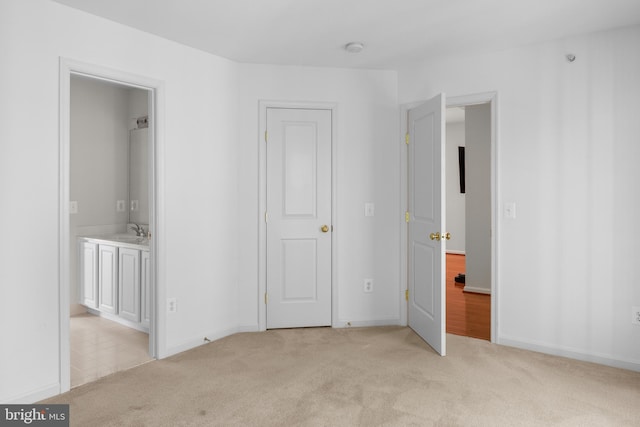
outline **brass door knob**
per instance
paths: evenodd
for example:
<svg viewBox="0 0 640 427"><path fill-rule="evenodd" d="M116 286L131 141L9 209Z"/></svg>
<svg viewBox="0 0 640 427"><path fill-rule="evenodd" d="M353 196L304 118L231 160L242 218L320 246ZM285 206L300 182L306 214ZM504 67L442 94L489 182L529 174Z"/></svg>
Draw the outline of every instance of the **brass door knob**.
<svg viewBox="0 0 640 427"><path fill-rule="evenodd" d="M321 227L321 231L324 233L328 232L329 230L329 229L328 225L324 225Z"/></svg>
<svg viewBox="0 0 640 427"><path fill-rule="evenodd" d="M442 235L442 238L446 240L450 240L451 238L451 234L450 232L446 232L446 233Z"/></svg>
<svg viewBox="0 0 640 427"><path fill-rule="evenodd" d="M438 232L434 233L430 233L429 238L430 236L430 240L438 240L438 242L441 238L440 233Z"/></svg>

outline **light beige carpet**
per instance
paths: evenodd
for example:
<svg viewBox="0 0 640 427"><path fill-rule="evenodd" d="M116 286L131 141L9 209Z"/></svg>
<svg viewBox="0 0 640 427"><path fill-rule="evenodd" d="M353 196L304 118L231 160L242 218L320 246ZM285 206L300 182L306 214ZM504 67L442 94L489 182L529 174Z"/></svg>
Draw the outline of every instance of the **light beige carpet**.
<svg viewBox="0 0 640 427"><path fill-rule="evenodd" d="M482 340L448 335L448 357L440 357L410 329L399 327L346 329L297 329L237 334L166 359L152 362L99 380L46 401L50 403L70 403L71 425L79 426L378 426L640 426L640 373L618 369L495 345Z"/></svg>

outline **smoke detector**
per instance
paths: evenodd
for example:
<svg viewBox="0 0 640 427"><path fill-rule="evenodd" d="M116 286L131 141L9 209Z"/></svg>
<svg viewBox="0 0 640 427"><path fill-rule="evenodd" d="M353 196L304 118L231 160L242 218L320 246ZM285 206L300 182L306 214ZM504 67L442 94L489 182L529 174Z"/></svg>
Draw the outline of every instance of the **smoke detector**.
<svg viewBox="0 0 640 427"><path fill-rule="evenodd" d="M345 45L344 48L347 52L352 53L357 53L361 52L364 48L364 44L360 42L350 42Z"/></svg>

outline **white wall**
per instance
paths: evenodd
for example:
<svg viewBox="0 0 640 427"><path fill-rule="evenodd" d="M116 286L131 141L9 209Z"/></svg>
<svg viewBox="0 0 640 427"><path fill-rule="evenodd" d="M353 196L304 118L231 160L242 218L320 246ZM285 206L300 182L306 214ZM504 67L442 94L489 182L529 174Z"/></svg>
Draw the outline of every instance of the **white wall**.
<svg viewBox="0 0 640 427"><path fill-rule="evenodd" d="M465 211L466 223L466 261L465 291L485 293L491 293L491 126L491 105L487 103L477 105L467 106L465 110L465 127L466 151L465 155L467 186Z"/></svg>
<svg viewBox="0 0 640 427"><path fill-rule="evenodd" d="M237 67L234 63L46 0L5 0L0 3L0 51L4 55L0 72L0 198L5 209L0 210L0 234L4 243L0 247L0 334L3 340L0 362L0 402L31 401L57 393L60 383L58 298L60 290L58 265L59 249L59 60L64 57L159 80L164 83L164 104L159 112L164 119L163 133L159 136L159 172L162 177L158 196L159 298L176 297L178 302L178 312L165 316L164 303L160 303L161 355L167 355L202 343L204 335L213 338L236 331L237 234L236 227L237 188L232 184L236 175Z"/></svg>
<svg viewBox="0 0 640 427"><path fill-rule="evenodd" d="M465 253L465 194L460 192L460 182L458 152L458 147L465 147L465 134L464 121L458 121L456 122L447 122L446 127L446 154L445 152L446 170L446 231L451 233L451 239L446 242L446 246L447 252L458 253Z"/></svg>
<svg viewBox="0 0 640 427"><path fill-rule="evenodd" d="M400 322L399 247L399 147L396 73L391 71L373 71L252 65L241 65L239 77L242 82L240 94L239 160L238 171L239 192L242 196L237 214L240 221L239 239L242 243L240 250L242 261L238 289L240 326L245 330L258 329L258 221L262 220L258 202L259 179L258 170L259 151L258 100L333 102L338 103L338 112L334 122L337 127L337 215L334 236L338 258L336 267L338 271L338 325L389 324ZM375 202L375 217L364 218L364 202ZM370 294L363 293L363 278L374 278L374 292Z"/></svg>
<svg viewBox="0 0 640 427"><path fill-rule="evenodd" d="M640 369L640 327L631 324L631 306L640 306L640 264L636 261L640 253L640 198L637 188L640 177L639 159L640 109L640 26L593 34L489 54L458 56L404 68L399 73L399 101L403 103L428 98L442 91L452 96L497 90L498 94L498 201L517 203L517 219L507 221L499 211L498 248L497 342ZM566 53L574 53L578 59L570 64L565 58Z"/></svg>

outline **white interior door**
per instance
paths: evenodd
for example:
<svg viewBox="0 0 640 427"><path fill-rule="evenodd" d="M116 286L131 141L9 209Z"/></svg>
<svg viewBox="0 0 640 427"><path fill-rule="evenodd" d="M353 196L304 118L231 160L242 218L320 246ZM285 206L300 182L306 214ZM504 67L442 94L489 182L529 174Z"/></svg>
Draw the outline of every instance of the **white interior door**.
<svg viewBox="0 0 640 427"><path fill-rule="evenodd" d="M266 143L267 163L267 249L266 276L267 328L277 328L323 326L331 325L331 131L331 110L267 108L267 139Z"/></svg>
<svg viewBox="0 0 640 427"><path fill-rule="evenodd" d="M437 352L444 356L446 352L445 311L446 304L445 271L445 247L443 241L445 197L443 174L444 170L445 116L445 95L441 94L421 105L408 111L408 132L409 136L408 157L408 195L409 213L408 252L409 256L408 289L408 324L417 333Z"/></svg>

